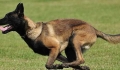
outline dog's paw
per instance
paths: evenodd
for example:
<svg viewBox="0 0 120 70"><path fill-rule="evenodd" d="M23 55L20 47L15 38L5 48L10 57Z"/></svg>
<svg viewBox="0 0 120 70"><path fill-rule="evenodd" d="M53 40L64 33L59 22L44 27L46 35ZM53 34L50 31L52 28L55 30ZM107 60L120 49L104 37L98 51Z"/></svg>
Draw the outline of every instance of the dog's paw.
<svg viewBox="0 0 120 70"><path fill-rule="evenodd" d="M59 69L63 69L63 68L62 64L57 64L53 66L55 67L53 68Z"/></svg>
<svg viewBox="0 0 120 70"><path fill-rule="evenodd" d="M91 69L87 66L80 66L81 70L89 70Z"/></svg>
<svg viewBox="0 0 120 70"><path fill-rule="evenodd" d="M72 70L90 70L90 68L86 66L75 66L71 68L75 68Z"/></svg>
<svg viewBox="0 0 120 70"><path fill-rule="evenodd" d="M64 68L69 68L69 65L67 63L63 63L62 66Z"/></svg>
<svg viewBox="0 0 120 70"><path fill-rule="evenodd" d="M54 69L54 65L46 65L44 66L48 69Z"/></svg>
<svg viewBox="0 0 120 70"><path fill-rule="evenodd" d="M63 69L63 68L62 64L57 64L55 65L46 65L46 68L49 69Z"/></svg>

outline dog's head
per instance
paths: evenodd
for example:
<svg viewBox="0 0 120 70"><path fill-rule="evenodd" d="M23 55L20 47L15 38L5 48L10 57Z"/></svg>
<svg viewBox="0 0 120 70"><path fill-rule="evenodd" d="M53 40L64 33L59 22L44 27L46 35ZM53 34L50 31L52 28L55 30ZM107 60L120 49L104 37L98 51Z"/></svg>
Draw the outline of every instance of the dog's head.
<svg viewBox="0 0 120 70"><path fill-rule="evenodd" d="M5 15L5 17L1 19L0 19L0 25L2 25L2 26L0 26L0 29L5 34L11 31L16 31L22 29L23 27L20 26L24 26L24 23L25 21L24 21L24 7L23 7L23 3L19 3L14 11L10 12ZM4 25L4 26L3 25Z"/></svg>

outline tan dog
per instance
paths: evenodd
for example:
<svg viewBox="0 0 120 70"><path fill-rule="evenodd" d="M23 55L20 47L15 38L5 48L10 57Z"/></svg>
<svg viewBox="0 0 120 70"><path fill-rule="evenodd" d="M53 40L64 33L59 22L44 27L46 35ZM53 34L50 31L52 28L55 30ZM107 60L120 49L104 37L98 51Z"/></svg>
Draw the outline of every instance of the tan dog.
<svg viewBox="0 0 120 70"><path fill-rule="evenodd" d="M4 27L0 27L0 28L4 34L5 32L5 34L11 31L16 31L23 39L34 52L43 55L47 55L49 56L46 64L46 68L49 69L55 69L59 68L70 67L77 68L79 65L84 63L84 59L83 58L82 53L85 49L89 49L95 42L97 38L98 37L99 37L111 43L119 43L120 41L120 35L109 35L99 31L95 29L95 28L83 21L75 19L64 19L60 20L60 19L50 21L45 23L39 22L36 24L30 19L28 17L24 16L24 8L22 3L19 3L16 8L15 11L11 12L7 14L6 15L3 19L0 19L0 21L1 25L8 24L8 25L3 28ZM57 58L59 60L65 63L58 65L53 65L53 64ZM64 49L67 56L68 59L67 59L63 56L60 54Z"/></svg>

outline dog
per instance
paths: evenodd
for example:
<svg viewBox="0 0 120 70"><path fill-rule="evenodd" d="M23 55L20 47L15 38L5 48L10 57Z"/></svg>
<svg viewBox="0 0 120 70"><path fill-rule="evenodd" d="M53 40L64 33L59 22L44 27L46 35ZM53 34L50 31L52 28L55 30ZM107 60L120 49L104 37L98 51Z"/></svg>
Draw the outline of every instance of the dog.
<svg viewBox="0 0 120 70"><path fill-rule="evenodd" d="M27 44L34 52L45 56L48 56L48 59L45 66L48 69L56 69L70 67L77 69L77 68L81 70L89 70L89 68L85 67L79 67L79 65L84 63L85 62L83 57L82 54L85 50L90 48L96 41L97 38L101 38L111 43L118 44L116 43L120 43L120 34L116 35L112 35L106 34L100 31L99 31L90 25L88 23L81 20L75 19L60 19L52 20L48 22L44 23L45 22L37 22L37 24L31 20L31 19L24 15L24 8L23 3L19 3L14 11L7 13L4 18L0 19L0 25L7 25L5 26L0 26L0 29L4 35L12 31L16 31ZM60 64L53 65L56 59L64 63ZM62 55L61 53L64 49L66 54L67 58Z"/></svg>

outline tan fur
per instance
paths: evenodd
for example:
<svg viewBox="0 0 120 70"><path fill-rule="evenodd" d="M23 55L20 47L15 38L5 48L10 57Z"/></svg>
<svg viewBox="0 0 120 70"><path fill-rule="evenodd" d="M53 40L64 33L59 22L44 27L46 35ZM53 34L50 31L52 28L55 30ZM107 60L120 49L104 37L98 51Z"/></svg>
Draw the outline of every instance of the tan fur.
<svg viewBox="0 0 120 70"><path fill-rule="evenodd" d="M100 31L96 30L96 32L97 36L111 43L115 44L120 43L120 34L114 35L112 35L106 34Z"/></svg>
<svg viewBox="0 0 120 70"><path fill-rule="evenodd" d="M68 43L67 41L62 43L61 44L60 53L62 51L67 47Z"/></svg>
<svg viewBox="0 0 120 70"><path fill-rule="evenodd" d="M39 22L36 24L31 20L29 18L25 17L25 20L28 22L26 26L27 31L26 29L26 34L28 37L29 38L33 40L34 40L39 36L42 31L42 23Z"/></svg>
<svg viewBox="0 0 120 70"><path fill-rule="evenodd" d="M28 18L29 17L24 16L24 18L27 22L26 28L27 27L26 29L31 29L36 27L36 25L33 21Z"/></svg>
<svg viewBox="0 0 120 70"><path fill-rule="evenodd" d="M51 24L47 24L48 30L50 36L55 36L55 33L53 32L55 32L52 25Z"/></svg>
<svg viewBox="0 0 120 70"><path fill-rule="evenodd" d="M51 50L49 56L48 60L46 65L50 66L50 65L54 63L54 62L57 57L57 55L67 47L69 47L68 44L69 42L72 43L76 54L76 60L72 62L68 63L66 63L66 65L75 66L79 65L80 64L84 63L84 58L83 60L82 51L83 53L82 49L89 49L95 42L98 36L99 37L100 37L106 40L107 41L111 42L116 43L120 42L120 35L116 35L114 36L105 34L95 29L95 28L83 21L75 19L65 19L61 20L57 19L58 20L53 20L44 24L40 23L36 24L28 18L25 17L25 20L28 21L27 26L26 24L27 31L26 35L33 40L36 40L36 42L42 42L45 46L47 48Z"/></svg>

